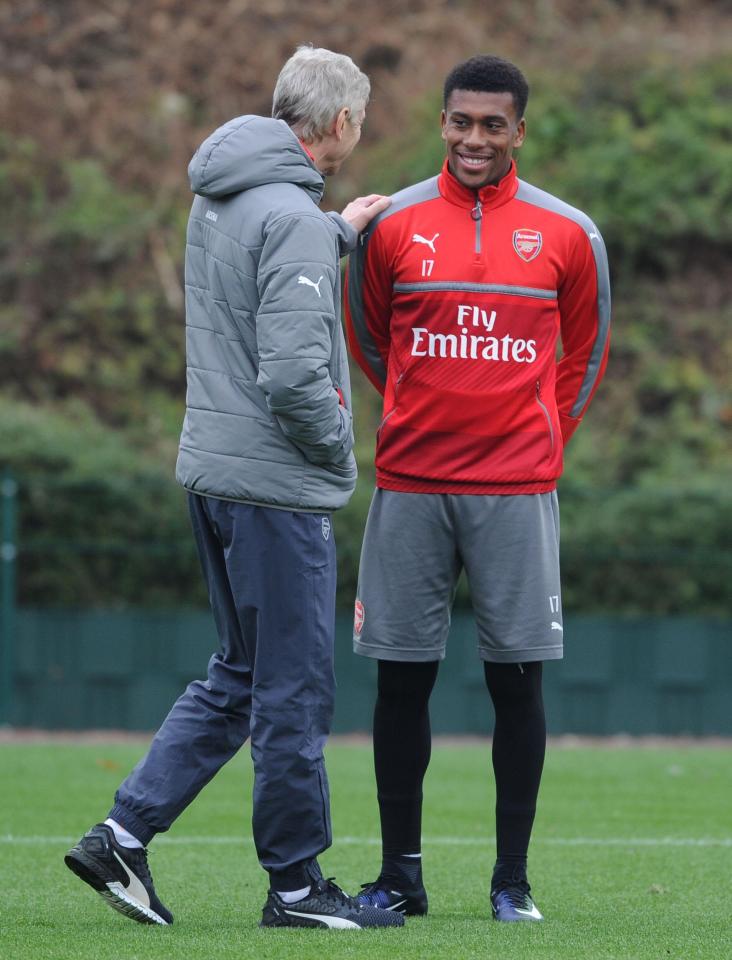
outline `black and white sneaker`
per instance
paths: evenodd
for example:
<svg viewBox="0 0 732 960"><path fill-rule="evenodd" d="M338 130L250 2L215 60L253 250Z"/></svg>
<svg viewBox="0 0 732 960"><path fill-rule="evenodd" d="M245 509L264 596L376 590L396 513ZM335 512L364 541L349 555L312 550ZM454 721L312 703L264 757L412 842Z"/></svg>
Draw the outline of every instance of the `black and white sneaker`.
<svg viewBox="0 0 732 960"><path fill-rule="evenodd" d="M157 897L147 861L147 852L145 848L125 848L116 842L113 830L107 824L99 823L90 829L66 855L64 859L67 866L102 896L109 906L140 923L167 925L173 923L173 916Z"/></svg>
<svg viewBox="0 0 732 960"><path fill-rule="evenodd" d="M524 880L511 882L493 889L490 895L493 916L495 920L503 922L538 922L543 920L543 916L533 902L528 882Z"/></svg>
<svg viewBox="0 0 732 960"><path fill-rule="evenodd" d="M428 910L428 900L425 888L421 884L411 887L406 886L402 883L379 877L376 881L362 885L361 891L356 898L359 903L411 916L427 915Z"/></svg>
<svg viewBox="0 0 732 960"><path fill-rule="evenodd" d="M314 882L307 897L294 903L285 903L275 891L270 890L263 911L260 927L301 927L335 929L357 929L383 927L402 927L405 921L401 914L361 904L346 894L330 879L321 879Z"/></svg>

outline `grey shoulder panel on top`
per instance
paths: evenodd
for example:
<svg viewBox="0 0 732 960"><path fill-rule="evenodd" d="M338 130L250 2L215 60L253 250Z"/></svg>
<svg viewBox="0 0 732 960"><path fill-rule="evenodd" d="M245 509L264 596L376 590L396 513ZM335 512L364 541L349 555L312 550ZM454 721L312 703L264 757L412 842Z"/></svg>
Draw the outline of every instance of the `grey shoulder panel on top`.
<svg viewBox="0 0 732 960"><path fill-rule="evenodd" d="M438 177L436 176L403 189L392 195L392 204L381 214L375 220L374 225L406 208L422 202L438 198L440 195L438 185Z"/></svg>
<svg viewBox="0 0 732 960"><path fill-rule="evenodd" d="M588 235L595 233L599 236L596 226L590 218L583 212L549 193L519 179L519 184L515 199L549 210L571 220L581 226Z"/></svg>
<svg viewBox="0 0 732 960"><path fill-rule="evenodd" d="M580 417L596 383L609 334L611 307L611 298L609 278L609 269L605 244L596 226L586 214L554 196L519 179L519 186L515 199L549 210L574 222L582 228L589 239L595 262L597 274L598 328L596 339L589 359L586 373L574 404L570 412L571 417Z"/></svg>

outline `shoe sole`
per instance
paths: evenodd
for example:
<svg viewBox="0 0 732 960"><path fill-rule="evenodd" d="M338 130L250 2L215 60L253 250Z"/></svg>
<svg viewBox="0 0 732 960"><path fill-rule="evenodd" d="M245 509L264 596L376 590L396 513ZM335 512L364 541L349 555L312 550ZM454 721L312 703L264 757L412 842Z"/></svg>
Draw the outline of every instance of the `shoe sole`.
<svg viewBox="0 0 732 960"><path fill-rule="evenodd" d="M111 908L131 919L141 924L169 925L165 920L152 910L128 896L123 885L119 882L108 883L101 874L94 860L78 849L70 852L65 856L64 861L68 868L82 880L94 889Z"/></svg>
<svg viewBox="0 0 732 960"><path fill-rule="evenodd" d="M345 918L325 916L321 918L315 915L296 917L289 916L286 918L280 915L272 916L270 915L260 921L259 926L263 928L282 929L301 929L341 930L348 929L374 929L370 927L366 927Z"/></svg>
<svg viewBox="0 0 732 960"><path fill-rule="evenodd" d="M272 929L295 930L313 929L326 930L339 930L350 929L354 930L377 929L376 927L363 927L353 922L348 921L337 923L326 923L321 921L317 921L312 923L282 923L261 921L259 924L260 928Z"/></svg>
<svg viewBox="0 0 732 960"><path fill-rule="evenodd" d="M332 930L371 930L394 929L402 929L402 925L372 925L366 924L362 925L344 918L329 918L328 923L324 920L319 920L309 923L260 921L259 928L300 930L307 929Z"/></svg>
<svg viewBox="0 0 732 960"><path fill-rule="evenodd" d="M532 917L499 918L494 913L493 920L500 923L532 923L543 922L544 918Z"/></svg>

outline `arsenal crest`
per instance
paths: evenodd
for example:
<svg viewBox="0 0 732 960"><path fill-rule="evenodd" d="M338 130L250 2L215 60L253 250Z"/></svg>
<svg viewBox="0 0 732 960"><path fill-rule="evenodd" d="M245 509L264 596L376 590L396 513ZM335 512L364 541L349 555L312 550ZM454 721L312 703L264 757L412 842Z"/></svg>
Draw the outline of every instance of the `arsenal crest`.
<svg viewBox="0 0 732 960"><path fill-rule="evenodd" d="M360 635L362 631L365 619L365 609L360 599L357 599L355 603L354 630L356 635Z"/></svg>
<svg viewBox="0 0 732 960"><path fill-rule="evenodd" d="M538 256L542 246L542 236L539 231L526 229L513 231L513 245L516 252L524 261L529 262Z"/></svg>

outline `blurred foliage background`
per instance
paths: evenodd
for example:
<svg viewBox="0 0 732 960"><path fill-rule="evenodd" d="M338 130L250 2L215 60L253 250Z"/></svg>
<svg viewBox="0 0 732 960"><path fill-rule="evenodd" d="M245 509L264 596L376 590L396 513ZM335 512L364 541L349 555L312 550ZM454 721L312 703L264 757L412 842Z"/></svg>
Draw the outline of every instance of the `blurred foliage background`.
<svg viewBox="0 0 732 960"><path fill-rule="evenodd" d="M478 52L495 52L518 62L531 83L526 142L519 156L520 176L587 211L603 231L609 250L614 298L612 355L605 380L568 452L561 486L565 610L729 613L732 576L732 396L729 385L732 356L732 12L725 1L528 0L494 8L476 0L320 1L310 3L191 0L11 0L0 7L0 464L20 481L20 603L96 606L204 604L206 600L189 531L184 495L172 477L185 393L182 262L188 207L187 162L198 144L214 127L238 113L267 113L278 68L300 41L347 52L371 75L373 91L363 142L341 175L329 183L324 205L339 208L353 195L373 190L387 193L436 173L444 155L438 127L442 78L454 63ZM336 518L342 606L353 602L360 539L373 483L373 441L380 410L377 396L353 368L360 482L352 503Z"/></svg>

